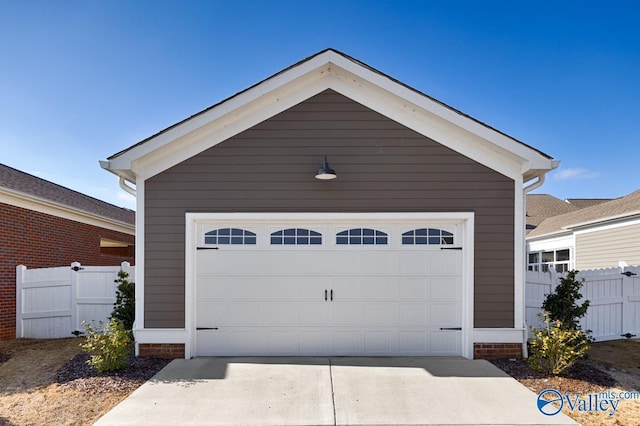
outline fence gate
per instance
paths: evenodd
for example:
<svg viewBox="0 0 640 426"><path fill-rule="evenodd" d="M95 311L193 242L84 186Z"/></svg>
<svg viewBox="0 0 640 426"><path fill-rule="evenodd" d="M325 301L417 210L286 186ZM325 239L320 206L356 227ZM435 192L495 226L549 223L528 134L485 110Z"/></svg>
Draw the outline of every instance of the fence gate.
<svg viewBox="0 0 640 426"><path fill-rule="evenodd" d="M117 285L115 281L120 270L127 272L131 281L135 281L135 267L131 267L127 261L118 266L83 266L75 261L71 266L50 268L28 269L22 265L16 267L16 338L60 338L71 337L74 331L84 331L83 322L98 324L107 321L114 305Z"/></svg>
<svg viewBox="0 0 640 426"><path fill-rule="evenodd" d="M586 316L579 322L584 330L591 330L596 341L602 341L620 339L627 333L640 337L640 267L624 267L582 271L577 275L577 279L585 279L581 292L584 298L579 303L588 299L590 303ZM541 306L547 295L554 291L563 275L556 273L553 269L546 272L527 272L525 293L526 297L526 317L527 325L539 328L542 324L537 315L542 312Z"/></svg>

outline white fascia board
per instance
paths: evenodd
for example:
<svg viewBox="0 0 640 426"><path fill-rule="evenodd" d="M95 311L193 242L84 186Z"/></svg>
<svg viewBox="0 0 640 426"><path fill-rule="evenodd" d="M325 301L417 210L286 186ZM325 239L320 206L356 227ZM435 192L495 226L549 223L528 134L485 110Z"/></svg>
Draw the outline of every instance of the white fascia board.
<svg viewBox="0 0 640 426"><path fill-rule="evenodd" d="M356 64L350 60L340 55L334 54L333 60L335 64L357 76L366 80L372 84L389 92L404 100L414 104L414 105L479 138L494 145L493 150L497 147L508 153L523 166L521 170L522 174L531 169L550 170L554 168L554 160L550 159L531 148L491 128L463 115L452 109L380 74Z"/></svg>
<svg viewBox="0 0 640 426"><path fill-rule="evenodd" d="M332 51L327 51L263 82L256 86L231 98L219 105L176 126L111 160L108 169L120 175L131 169L138 177L148 178L229 138L325 90L330 88L408 127L509 177L521 175L531 168L548 171L553 168L552 161L531 148L454 111L380 74L370 70Z"/></svg>
<svg viewBox="0 0 640 426"><path fill-rule="evenodd" d="M1 187L0 190L0 203L6 204L73 221L115 231L131 235L135 235L135 227L130 224L80 210L61 204L20 192Z"/></svg>
<svg viewBox="0 0 640 426"><path fill-rule="evenodd" d="M562 235L555 235L542 238L535 240L531 240L527 241L527 252L547 251L552 250L567 249L565 248L574 249L574 239L572 233L566 233Z"/></svg>
<svg viewBox="0 0 640 426"><path fill-rule="evenodd" d="M137 172L134 166L135 161L152 153L168 144L189 134L213 121L233 112L236 117L242 115L241 111L260 98L284 88L297 79L311 75L321 77L327 68L323 63L327 62L323 54L264 81L258 85L236 95L209 110L194 117L177 126L166 131L136 147L111 160L110 170L131 170Z"/></svg>

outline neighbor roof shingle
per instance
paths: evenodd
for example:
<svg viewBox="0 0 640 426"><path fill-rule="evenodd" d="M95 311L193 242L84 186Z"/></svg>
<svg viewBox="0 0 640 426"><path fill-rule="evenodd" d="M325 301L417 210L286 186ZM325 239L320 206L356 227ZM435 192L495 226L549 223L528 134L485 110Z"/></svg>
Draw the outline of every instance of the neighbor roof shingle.
<svg viewBox="0 0 640 426"><path fill-rule="evenodd" d="M589 207L556 216L550 217L541 222L537 228L528 233L527 238L557 233L564 231L566 227L573 225L585 223L596 222L600 220L631 214L636 212L640 212L640 189L623 197Z"/></svg>
<svg viewBox="0 0 640 426"><path fill-rule="evenodd" d="M549 194L527 194L526 199L526 224L529 226L537 226L547 218L558 215L574 211L578 209L577 207Z"/></svg>
<svg viewBox="0 0 640 426"><path fill-rule="evenodd" d="M4 187L14 191L70 207L77 210L97 215L109 219L132 225L135 225L135 212L128 209L119 207L56 184L10 167L0 163L0 187Z"/></svg>

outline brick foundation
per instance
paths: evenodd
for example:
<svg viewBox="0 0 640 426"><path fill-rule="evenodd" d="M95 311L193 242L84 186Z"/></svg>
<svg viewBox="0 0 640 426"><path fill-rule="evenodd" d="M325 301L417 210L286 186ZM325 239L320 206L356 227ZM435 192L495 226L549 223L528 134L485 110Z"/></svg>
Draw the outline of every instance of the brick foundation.
<svg viewBox="0 0 640 426"><path fill-rule="evenodd" d="M510 358L515 358L519 359L522 358L522 344L518 343L474 343L474 359L487 359Z"/></svg>
<svg viewBox="0 0 640 426"><path fill-rule="evenodd" d="M139 344L139 357L156 356L162 358L171 359L184 358L185 355L184 350L184 344L170 344L167 343L163 344Z"/></svg>

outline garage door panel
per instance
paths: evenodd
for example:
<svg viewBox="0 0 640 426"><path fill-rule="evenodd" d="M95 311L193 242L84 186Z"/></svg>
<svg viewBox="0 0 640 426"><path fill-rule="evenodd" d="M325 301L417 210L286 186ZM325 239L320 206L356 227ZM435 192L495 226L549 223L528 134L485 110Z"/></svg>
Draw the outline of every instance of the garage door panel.
<svg viewBox="0 0 640 426"><path fill-rule="evenodd" d="M363 299L363 296L365 281L362 277L354 276L341 277L339 276L333 276L328 282L329 286L329 290L333 290L333 294L334 300L347 301L359 301Z"/></svg>
<svg viewBox="0 0 640 426"><path fill-rule="evenodd" d="M397 308L397 304L392 304L384 302L378 303L365 303L365 311L364 326L387 326L391 324L397 324Z"/></svg>
<svg viewBox="0 0 640 426"><path fill-rule="evenodd" d="M364 349L363 334L361 330L336 330L333 334L333 350L336 355L354 355L364 353Z"/></svg>
<svg viewBox="0 0 640 426"><path fill-rule="evenodd" d="M221 299L223 300L228 298L228 287L225 278L208 275L200 275L198 282L197 295L198 299Z"/></svg>
<svg viewBox="0 0 640 426"><path fill-rule="evenodd" d="M360 262L361 268L361 272L365 274L369 274L388 275L390 272L395 273L393 265L397 264L394 254L387 251L370 251L366 253L361 253L362 258Z"/></svg>
<svg viewBox="0 0 640 426"><path fill-rule="evenodd" d="M323 229L323 244L315 247L304 245L270 245L271 225L253 224L245 226L256 231L256 246L220 246L218 250L198 250L196 260L196 328L196 354L203 355L363 355L379 356L400 355L461 355L462 331L439 329L462 326L462 252L458 250L441 250L437 247L410 245L404 246L398 230L407 230L408 226L392 225L383 228L388 234L388 245L337 245L332 226L273 225L279 229L302 228ZM366 223L362 228L372 227Z"/></svg>
<svg viewBox="0 0 640 426"><path fill-rule="evenodd" d="M398 333L398 339L399 345L398 352L403 355L418 354L423 354L428 352L427 335L423 330L400 330Z"/></svg>
<svg viewBox="0 0 640 426"><path fill-rule="evenodd" d="M258 324L261 324L260 306L260 302L229 302L227 309L228 313L226 322L220 325L231 326L250 326Z"/></svg>
<svg viewBox="0 0 640 426"><path fill-rule="evenodd" d="M430 352L435 355L448 356L460 354L461 348L461 331L438 331L430 331Z"/></svg>
<svg viewBox="0 0 640 426"><path fill-rule="evenodd" d="M224 302L215 302L202 300L197 303L197 310L196 317L197 327L215 327L228 324L228 304Z"/></svg>
<svg viewBox="0 0 640 426"><path fill-rule="evenodd" d="M460 304L455 302L448 303L433 303L429 304L429 318L428 325L439 327L459 327L461 324Z"/></svg>
<svg viewBox="0 0 640 426"><path fill-rule="evenodd" d="M364 276L364 296L365 300L370 300L374 301L379 300L388 300L391 298L396 299L398 294L391 294L397 292L392 292L391 287L392 278L388 277Z"/></svg>
<svg viewBox="0 0 640 426"><path fill-rule="evenodd" d="M299 302L299 314L298 321L293 323L304 327L311 326L322 326L326 327L330 325L332 320L332 312L327 306L327 302L322 301L320 302Z"/></svg>
<svg viewBox="0 0 640 426"><path fill-rule="evenodd" d="M454 301L461 300L461 289L459 283L460 279L457 277L432 277L429 281L429 299L435 301Z"/></svg>
<svg viewBox="0 0 640 426"><path fill-rule="evenodd" d="M427 299L427 292L429 288L428 281L425 277L398 277L399 297L400 300L409 300L422 301Z"/></svg>
<svg viewBox="0 0 640 426"><path fill-rule="evenodd" d="M379 354L387 354L392 352L392 330L377 330L375 331L364 331L364 345L365 353L370 355Z"/></svg>
<svg viewBox="0 0 640 426"><path fill-rule="evenodd" d="M332 325L337 326L364 326L364 305L360 302L334 302L330 304L330 308L333 312L332 321Z"/></svg>
<svg viewBox="0 0 640 426"><path fill-rule="evenodd" d="M312 355L327 354L327 347L331 347L331 335L327 329L321 329L305 328L300 330L299 335L299 342L300 352L305 355Z"/></svg>
<svg viewBox="0 0 640 426"><path fill-rule="evenodd" d="M398 260L399 269L398 273L400 276L407 275L427 275L429 271L427 256L422 252L416 252L413 251L409 252L403 252L398 255L399 259Z"/></svg>
<svg viewBox="0 0 640 426"><path fill-rule="evenodd" d="M297 323L299 315L298 309L298 305L287 302L275 302L261 302L259 305L259 311L260 319L258 323L264 326L288 326Z"/></svg>
<svg viewBox="0 0 640 426"><path fill-rule="evenodd" d="M399 326L423 326L426 324L427 316L427 306L423 303L399 303Z"/></svg>
<svg viewBox="0 0 640 426"><path fill-rule="evenodd" d="M432 253L428 262L430 269L429 274L434 275L449 276L453 274L459 274L460 272L459 266L461 259L461 251L455 250L439 250Z"/></svg>

